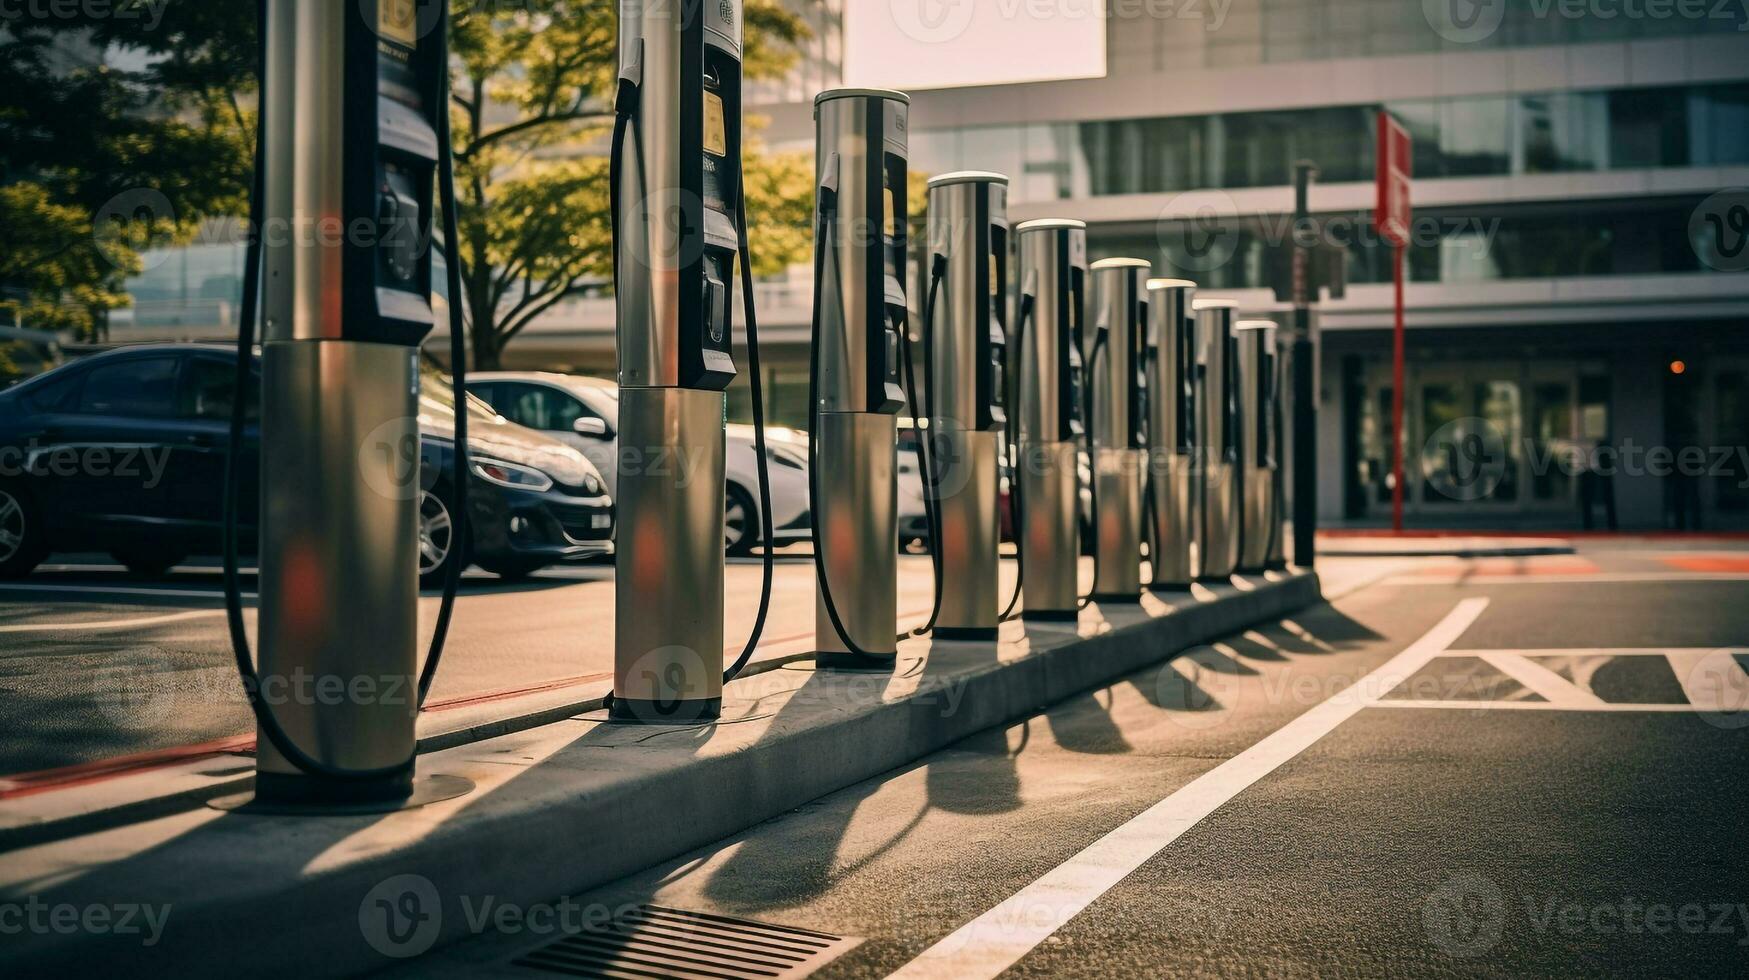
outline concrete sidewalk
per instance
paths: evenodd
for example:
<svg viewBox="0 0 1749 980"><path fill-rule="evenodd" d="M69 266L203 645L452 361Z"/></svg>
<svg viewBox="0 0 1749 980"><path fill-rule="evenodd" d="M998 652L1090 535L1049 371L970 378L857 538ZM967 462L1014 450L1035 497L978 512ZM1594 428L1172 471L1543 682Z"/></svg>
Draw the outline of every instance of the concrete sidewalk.
<svg viewBox="0 0 1749 980"><path fill-rule="evenodd" d="M388 816L296 818L239 815L201 809L14 851L0 861L0 900L40 909L156 909L167 915L153 945L117 930L46 928L8 939L8 965L29 974L106 965L206 975L281 976L359 972L390 964L359 914L375 890L397 876L414 875L444 893L531 903L608 882L920 757L967 735L1016 718L1194 646L1285 615L1319 600L1319 582L1310 572L1252 578L1172 597L1147 596L1140 606L1091 607L1076 626L1006 625L1001 644L907 642L894 675L823 674L796 663L729 685L722 722L691 728L605 725L596 713L431 753L421 758L421 773L464 775L478 785L467 797ZM433 923L446 942L467 934L465 921Z"/></svg>

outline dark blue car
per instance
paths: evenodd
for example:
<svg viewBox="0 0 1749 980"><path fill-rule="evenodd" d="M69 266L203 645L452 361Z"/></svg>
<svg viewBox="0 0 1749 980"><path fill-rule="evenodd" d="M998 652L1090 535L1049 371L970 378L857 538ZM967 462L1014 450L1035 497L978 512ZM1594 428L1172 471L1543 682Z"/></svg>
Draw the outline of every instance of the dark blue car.
<svg viewBox="0 0 1749 980"><path fill-rule="evenodd" d="M221 547L222 491L235 372L234 351L215 345L159 344L126 347L76 361L0 393L0 577L22 577L54 552L107 552L137 574L159 574L192 554L216 555ZM421 455L420 572L427 585L441 581L450 563L466 560L505 577L517 577L554 563L586 560L612 551L613 508L599 473L577 450L509 422L470 396L469 416L471 540L457 547L452 516L453 403L447 381L429 373L420 396ZM258 432L253 405L243 457L240 543L253 551L258 507Z"/></svg>

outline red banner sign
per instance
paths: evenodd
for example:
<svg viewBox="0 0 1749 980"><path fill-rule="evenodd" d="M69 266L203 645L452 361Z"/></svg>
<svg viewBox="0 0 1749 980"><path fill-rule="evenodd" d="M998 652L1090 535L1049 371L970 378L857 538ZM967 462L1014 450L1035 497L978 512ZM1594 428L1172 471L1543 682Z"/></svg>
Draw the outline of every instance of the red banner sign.
<svg viewBox="0 0 1749 980"><path fill-rule="evenodd" d="M1407 130L1386 111L1378 114L1376 160L1376 198L1374 223L1383 238L1393 246L1402 247L1408 243L1412 211L1410 199L1410 182L1412 171L1412 144Z"/></svg>

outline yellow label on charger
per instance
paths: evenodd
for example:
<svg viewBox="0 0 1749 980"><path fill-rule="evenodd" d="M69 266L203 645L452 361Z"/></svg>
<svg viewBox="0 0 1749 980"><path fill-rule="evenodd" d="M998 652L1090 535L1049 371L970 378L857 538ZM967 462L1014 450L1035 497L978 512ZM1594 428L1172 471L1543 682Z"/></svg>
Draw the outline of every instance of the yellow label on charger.
<svg viewBox="0 0 1749 980"><path fill-rule="evenodd" d="M417 47L417 0L379 0L378 9L378 34L384 38L411 47Z"/></svg>
<svg viewBox="0 0 1749 980"><path fill-rule="evenodd" d="M990 296L996 296L1000 293L999 268L996 255L992 252L989 256L989 266L988 289Z"/></svg>
<svg viewBox="0 0 1749 980"><path fill-rule="evenodd" d="M896 233L896 213L894 193L891 187L884 187L883 232L887 237L894 237Z"/></svg>
<svg viewBox="0 0 1749 980"><path fill-rule="evenodd" d="M707 90L704 94L703 121L703 149L707 152L719 157L726 156L727 150L724 106L721 97Z"/></svg>

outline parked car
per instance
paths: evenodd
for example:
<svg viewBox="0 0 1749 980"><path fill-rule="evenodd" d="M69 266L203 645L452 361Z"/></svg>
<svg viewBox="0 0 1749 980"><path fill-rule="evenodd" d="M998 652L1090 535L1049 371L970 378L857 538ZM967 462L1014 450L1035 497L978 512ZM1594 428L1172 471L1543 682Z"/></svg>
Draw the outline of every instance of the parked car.
<svg viewBox="0 0 1749 980"><path fill-rule="evenodd" d="M235 376L234 352L218 345L157 344L124 347L65 365L0 393L0 576L23 576L54 552L105 551L137 574L158 574L193 554L217 554L221 547L224 472ZM426 585L441 581L454 561L471 560L489 571L514 578L555 562L580 560L610 551L614 512L601 475L577 450L514 425L473 398L468 404L473 481L469 486L471 540L458 548L452 534L453 406L447 381L427 372L421 386L420 573ZM259 428L252 404L242 457L239 545L252 552L257 541Z"/></svg>
<svg viewBox="0 0 1749 980"><path fill-rule="evenodd" d="M619 465L619 392L615 382L584 376L542 372L480 372L469 375L469 388L507 419L573 445L587 456L605 478L612 493L617 494ZM792 429L768 425L766 435L775 543L780 545L809 537L808 470L806 435ZM725 488L725 547L730 554L745 554L759 543L761 519L758 502L757 459L752 425L729 423L726 428Z"/></svg>

